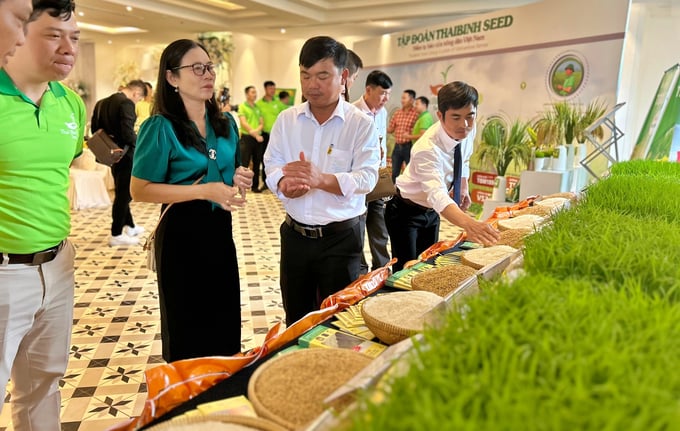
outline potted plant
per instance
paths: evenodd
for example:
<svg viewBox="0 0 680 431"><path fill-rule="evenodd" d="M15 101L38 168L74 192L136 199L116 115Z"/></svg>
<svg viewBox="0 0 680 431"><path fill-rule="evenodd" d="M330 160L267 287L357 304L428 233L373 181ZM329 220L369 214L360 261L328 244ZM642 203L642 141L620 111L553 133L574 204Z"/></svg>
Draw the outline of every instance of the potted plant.
<svg viewBox="0 0 680 431"><path fill-rule="evenodd" d="M510 126L501 118L496 117L490 120L482 130L478 156L481 163L490 163L495 169L497 177L492 200L505 200L506 181L505 176L507 170L511 163L526 165L529 161L531 153L530 138L527 132L528 123L516 119Z"/></svg>
<svg viewBox="0 0 680 431"><path fill-rule="evenodd" d="M586 157L586 140L585 131L597 120L604 115L608 108L605 102L595 99L588 104L584 110L579 110L578 120L576 124L575 135L577 143L577 154L574 160L574 165L576 165ZM591 133L595 138L602 139L604 136L604 128L600 125L594 129Z"/></svg>

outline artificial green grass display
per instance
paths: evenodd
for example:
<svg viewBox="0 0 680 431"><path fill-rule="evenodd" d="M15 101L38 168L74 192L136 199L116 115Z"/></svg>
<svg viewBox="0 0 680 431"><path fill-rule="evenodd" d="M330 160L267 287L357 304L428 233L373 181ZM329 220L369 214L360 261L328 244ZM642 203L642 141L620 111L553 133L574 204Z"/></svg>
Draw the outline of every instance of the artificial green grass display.
<svg viewBox="0 0 680 431"><path fill-rule="evenodd" d="M417 347L408 374L389 383L390 393L383 403L368 403L352 416L352 430L565 430L670 430L680 428L680 373L676 372L680 349L680 304L644 294L639 284L627 282L613 290L582 280L567 280L540 275L523 277L511 285L501 284L469 300L466 314L450 313L443 327L426 331L424 345Z"/></svg>

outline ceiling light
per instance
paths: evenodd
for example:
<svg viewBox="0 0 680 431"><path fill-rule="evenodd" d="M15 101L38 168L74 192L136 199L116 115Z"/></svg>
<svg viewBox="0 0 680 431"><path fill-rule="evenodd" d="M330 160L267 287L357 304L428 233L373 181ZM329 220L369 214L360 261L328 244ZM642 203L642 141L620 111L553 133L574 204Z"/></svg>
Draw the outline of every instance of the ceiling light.
<svg viewBox="0 0 680 431"><path fill-rule="evenodd" d="M123 34L138 33L145 33L149 31L135 27L111 27L103 25L93 24L88 23L84 22L79 22L78 25L80 29L88 30L96 32L108 34L113 35Z"/></svg>
<svg viewBox="0 0 680 431"><path fill-rule="evenodd" d="M286 33L286 29L285 28L281 28L280 31L281 34L285 34Z"/></svg>
<svg viewBox="0 0 680 431"><path fill-rule="evenodd" d="M84 12L80 11L79 10L78 14L81 18L82 17L86 14Z"/></svg>
<svg viewBox="0 0 680 431"><path fill-rule="evenodd" d="M132 12L133 8L130 6L126 6L126 10L129 12Z"/></svg>

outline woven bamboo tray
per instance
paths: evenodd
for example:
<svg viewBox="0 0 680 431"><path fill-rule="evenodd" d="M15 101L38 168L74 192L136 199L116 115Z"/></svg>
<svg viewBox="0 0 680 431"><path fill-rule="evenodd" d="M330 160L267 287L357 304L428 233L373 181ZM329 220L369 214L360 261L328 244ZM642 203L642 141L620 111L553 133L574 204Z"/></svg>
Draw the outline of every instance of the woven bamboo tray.
<svg viewBox="0 0 680 431"><path fill-rule="evenodd" d="M248 389L248 397L258 415L268 419L290 430L301 429L320 415L328 407L323 404L324 399L370 363L372 359L364 355L347 349L325 348L308 348L299 350L268 360L257 369L249 380ZM351 399L341 399L331 406L340 410L352 401Z"/></svg>
<svg viewBox="0 0 680 431"><path fill-rule="evenodd" d="M424 325L427 321L429 312L445 302L438 294L430 292L413 290L415 291L392 292L367 299L363 304L361 312L367 327L383 342L391 345L403 340L423 330Z"/></svg>

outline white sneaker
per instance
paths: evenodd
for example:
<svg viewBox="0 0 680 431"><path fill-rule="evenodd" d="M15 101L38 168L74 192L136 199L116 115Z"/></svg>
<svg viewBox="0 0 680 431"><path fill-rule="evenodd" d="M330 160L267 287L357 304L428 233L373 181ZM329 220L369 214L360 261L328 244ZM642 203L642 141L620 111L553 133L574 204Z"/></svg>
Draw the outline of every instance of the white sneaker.
<svg viewBox="0 0 680 431"><path fill-rule="evenodd" d="M138 245L139 243L139 239L135 237L131 237L124 233L119 234L121 235L115 236L111 236L109 243L110 246L117 246Z"/></svg>
<svg viewBox="0 0 680 431"><path fill-rule="evenodd" d="M136 227L125 226L125 232L128 236L135 237L140 235L144 233L145 232L145 228L140 225L134 226Z"/></svg>

